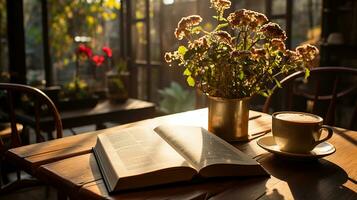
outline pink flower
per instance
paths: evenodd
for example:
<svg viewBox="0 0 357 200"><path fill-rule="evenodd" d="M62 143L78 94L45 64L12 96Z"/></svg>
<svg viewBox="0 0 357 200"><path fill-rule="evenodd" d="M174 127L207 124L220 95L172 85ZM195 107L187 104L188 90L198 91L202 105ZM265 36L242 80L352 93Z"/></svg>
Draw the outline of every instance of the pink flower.
<svg viewBox="0 0 357 200"><path fill-rule="evenodd" d="M105 61L105 57L102 55L96 55L92 57L92 61L95 63L97 67L100 67L103 63Z"/></svg>
<svg viewBox="0 0 357 200"><path fill-rule="evenodd" d="M78 48L77 49L77 53L80 54L85 54L88 58L92 57L93 54L91 48L83 44L80 44Z"/></svg>
<svg viewBox="0 0 357 200"><path fill-rule="evenodd" d="M103 47L102 50L107 56L107 57L111 58L112 56L112 49L109 47Z"/></svg>

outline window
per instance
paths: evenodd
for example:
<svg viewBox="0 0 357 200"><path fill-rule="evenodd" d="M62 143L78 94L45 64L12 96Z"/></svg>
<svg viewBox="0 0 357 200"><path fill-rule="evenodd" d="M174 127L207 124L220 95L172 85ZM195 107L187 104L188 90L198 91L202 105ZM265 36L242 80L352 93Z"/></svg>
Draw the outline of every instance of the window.
<svg viewBox="0 0 357 200"><path fill-rule="evenodd" d="M6 1L4 0L0 0L0 82L8 82L9 80L9 74L8 69L9 65L8 60L8 52L7 35L7 31L6 20L7 16Z"/></svg>
<svg viewBox="0 0 357 200"><path fill-rule="evenodd" d="M77 66L79 70L80 78L87 81L87 84L94 84L98 87L103 89L105 86L104 78L92 79L93 74L100 77L105 76L105 72L111 67L107 62L100 65L95 64L90 60L94 57L83 59L76 57L76 51L81 44L86 46L92 49L93 55L103 54L102 47L110 47L113 51L113 57L114 61L119 59L119 11L121 7L120 1L114 0L99 1L97 0L75 1L69 0L64 1L48 0L49 32L49 42L52 64L55 74L54 78L56 84L64 85L73 80Z"/></svg>
<svg viewBox="0 0 357 200"><path fill-rule="evenodd" d="M24 9L24 19L25 41L25 47L26 63L27 71L26 78L28 84L36 86L45 85L45 75L43 59L43 51L42 24L41 1L25 0L23 1L24 5L23 7Z"/></svg>

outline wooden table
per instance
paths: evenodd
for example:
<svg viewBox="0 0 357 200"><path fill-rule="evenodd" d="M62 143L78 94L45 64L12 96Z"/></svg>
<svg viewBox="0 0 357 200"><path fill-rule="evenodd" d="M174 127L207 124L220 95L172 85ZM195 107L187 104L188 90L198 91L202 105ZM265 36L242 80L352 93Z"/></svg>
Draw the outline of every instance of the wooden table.
<svg viewBox="0 0 357 200"><path fill-rule="evenodd" d="M112 103L108 100L101 101L93 108L84 109L76 110L60 111L63 127L65 129L82 126L95 124L101 128L103 123L108 122L127 123L145 119L153 117L155 113L155 104L153 103L140 100L136 99L129 99L123 103ZM26 113L18 113L17 116L19 123L27 125L31 127L36 127L35 117ZM46 116L41 118L40 122L40 126L43 131L51 132L55 129L53 119L51 116Z"/></svg>
<svg viewBox="0 0 357 200"><path fill-rule="evenodd" d="M357 199L357 188L356 184L357 172L357 150L356 146L357 132L335 128L335 133L330 142L338 149L335 153L323 159L311 162L301 162L285 160L268 153L256 145L256 138L249 142L233 143L236 147L257 160L268 170L272 177L258 177L219 179L213 179L200 183L188 183L175 184L113 194L109 196L91 149L94 145L98 134L115 131L131 126L142 125L152 128L160 124L165 123L193 125L207 127L207 108L188 112L160 117L102 130L18 148L10 150L7 155L14 163L36 177L56 187L73 199L265 199ZM261 117L249 121L249 134L267 131L271 126L271 117L263 113ZM257 112L250 112L251 116Z"/></svg>

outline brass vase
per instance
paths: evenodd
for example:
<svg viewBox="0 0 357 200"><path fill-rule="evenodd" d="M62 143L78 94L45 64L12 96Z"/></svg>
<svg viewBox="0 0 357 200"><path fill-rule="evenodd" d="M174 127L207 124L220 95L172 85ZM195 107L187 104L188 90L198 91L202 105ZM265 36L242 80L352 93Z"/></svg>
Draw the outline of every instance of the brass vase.
<svg viewBox="0 0 357 200"><path fill-rule="evenodd" d="M209 97L208 116L208 130L223 139L229 142L238 141L248 141L248 127L249 111L248 106L250 97L239 99L228 99L216 97Z"/></svg>

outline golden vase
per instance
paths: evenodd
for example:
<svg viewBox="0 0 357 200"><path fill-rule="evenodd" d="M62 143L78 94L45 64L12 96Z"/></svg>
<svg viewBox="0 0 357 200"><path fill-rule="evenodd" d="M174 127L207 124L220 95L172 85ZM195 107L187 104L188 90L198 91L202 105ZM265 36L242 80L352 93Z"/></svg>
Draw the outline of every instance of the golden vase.
<svg viewBox="0 0 357 200"><path fill-rule="evenodd" d="M223 139L229 142L238 141L248 141L248 127L249 111L248 107L250 98L248 97L240 99L228 99L216 97L209 97L208 114L208 130Z"/></svg>

